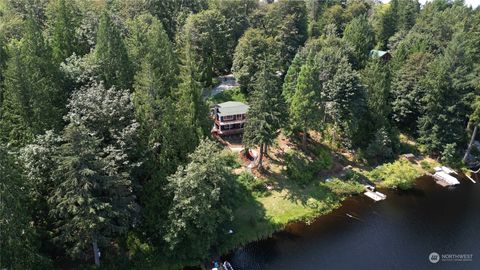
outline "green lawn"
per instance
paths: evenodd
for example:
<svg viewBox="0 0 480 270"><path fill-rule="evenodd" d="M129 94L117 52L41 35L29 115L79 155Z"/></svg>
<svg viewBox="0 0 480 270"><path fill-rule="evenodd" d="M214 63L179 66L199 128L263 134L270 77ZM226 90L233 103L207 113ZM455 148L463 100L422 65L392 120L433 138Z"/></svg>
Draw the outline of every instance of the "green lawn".
<svg viewBox="0 0 480 270"><path fill-rule="evenodd" d="M302 187L294 183L275 183L275 190L270 191L268 195L264 196L259 195L255 196L246 190L242 194L242 201L234 213L233 230L236 232L220 245L221 251L227 251L250 242L268 237L273 233L283 228L289 223L297 221L309 221L317 217L328 213L340 206L341 201L348 196L345 194L335 194L323 181L318 180L305 187ZM268 179L265 182L271 182L276 180ZM287 179L282 179L279 181L290 181Z"/></svg>
<svg viewBox="0 0 480 270"><path fill-rule="evenodd" d="M245 94L241 92L240 87L234 87L234 88L226 90L222 92L208 98L207 102L213 105L219 103L230 101L236 101L240 102L247 103L247 98Z"/></svg>

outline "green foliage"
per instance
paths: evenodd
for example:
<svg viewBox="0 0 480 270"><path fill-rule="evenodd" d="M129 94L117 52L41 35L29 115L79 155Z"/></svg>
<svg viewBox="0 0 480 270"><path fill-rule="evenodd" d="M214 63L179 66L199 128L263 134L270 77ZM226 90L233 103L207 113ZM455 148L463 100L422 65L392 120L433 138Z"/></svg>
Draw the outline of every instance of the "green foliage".
<svg viewBox="0 0 480 270"><path fill-rule="evenodd" d="M1 268L24 269L54 267L40 253L55 259L55 265L74 265L64 255L73 255L80 264L91 259L92 244L97 242L102 252L102 266L109 268L178 268L203 260L211 252L267 234L291 221L308 218L330 211L347 195L358 191L361 175L352 171L340 180L305 185L332 164L328 151L315 153L314 144L304 144L304 153L287 154L289 179L302 183L288 195L305 195L306 201L278 195L278 190L267 191L264 181L243 173L234 182L229 170L240 166L236 156L211 147L209 142L202 142L192 161L188 158L211 128L204 92L214 81L214 77L232 71L241 85L206 100L215 103L231 100L247 102L251 105L243 141L248 147L259 148L261 156L274 144L280 130L289 135L302 130L306 140L308 131L318 131L322 139L345 149L355 149L354 157L366 158L369 164L379 164L400 152L433 154L452 167L457 164L473 128L477 127L480 107L475 97L480 86L480 13L457 1L428 1L421 9L417 0L393 0L386 4L362 0L336 1L277 1L267 4L252 0L229 1L215 0L110 0L106 1L52 0L0 0L0 142L0 160L2 180L0 184ZM378 167L367 176L379 182L379 186L409 188L421 169L403 161ZM368 54L375 44L377 49L390 50L391 61L370 61ZM230 226L238 232L230 237L221 237ZM397 129L409 136L399 143ZM421 163L423 169L432 170L430 163ZM229 224L232 211L237 222Z"/></svg>
<svg viewBox="0 0 480 270"><path fill-rule="evenodd" d="M473 89L469 75L472 70L471 55L464 48L469 46L463 33L459 33L454 36L442 56L437 57L431 65L426 78L427 91L423 100L425 103L423 110L423 114L419 121L419 127L420 141L425 145L428 152L439 154L447 144L465 145L466 140L465 127L465 120L470 110L469 102L473 99Z"/></svg>
<svg viewBox="0 0 480 270"><path fill-rule="evenodd" d="M234 87L234 88L223 91L209 98L208 100L210 104L216 104L229 101L236 101L244 103L247 103L247 98L245 94L240 90L240 87Z"/></svg>
<svg viewBox="0 0 480 270"><path fill-rule="evenodd" d="M334 141L348 148L359 144L362 139L363 131L360 122L364 117L366 112L366 98L365 91L356 72L352 68L345 57L346 56L338 55L334 58L330 56L335 54L332 47L327 50L323 50L317 57L320 70L331 70L330 77L323 81L324 86L323 90L326 96L326 100L330 105L328 112L335 129L338 135L334 135Z"/></svg>
<svg viewBox="0 0 480 270"><path fill-rule="evenodd" d="M266 184L262 179L257 178L250 173L246 172L242 172L238 177L238 182L245 187L246 191L247 190L255 196L260 197L264 197L270 195L270 191L267 189Z"/></svg>
<svg viewBox="0 0 480 270"><path fill-rule="evenodd" d="M289 179L303 185L307 185L317 178L318 174L323 171L330 169L332 162L331 153L320 147L318 151L313 158L308 156L304 153L300 151L293 151L285 153L285 159L286 167L285 172Z"/></svg>
<svg viewBox="0 0 480 270"><path fill-rule="evenodd" d="M6 46L5 41L3 35L0 34L0 108L2 107L3 99L4 76L4 72L6 67L7 58L8 56L6 50Z"/></svg>
<svg viewBox="0 0 480 270"><path fill-rule="evenodd" d="M434 169L432 165L427 161L424 160L420 162L420 165L423 170L429 172L429 173L433 173L434 171Z"/></svg>
<svg viewBox="0 0 480 270"><path fill-rule="evenodd" d="M9 56L5 73L5 79L0 123L2 140L16 146L24 145L32 140L34 136L40 134L49 129L60 129L62 125L62 116L65 111L65 103L69 93L62 89L58 71L53 64L50 49L44 40L40 28L33 19L27 18L24 36L20 41L12 41L9 47Z"/></svg>
<svg viewBox="0 0 480 270"><path fill-rule="evenodd" d="M332 180L325 182L325 186L326 186L334 193L340 196L346 196L354 194L358 194L362 192L364 189L363 185L357 182L353 181L343 181L337 178L332 179Z"/></svg>
<svg viewBox="0 0 480 270"><path fill-rule="evenodd" d="M394 146L391 137L394 137L390 134L389 134L385 128L380 128L375 134L373 139L365 150L365 154L368 159L376 163L390 159L394 158Z"/></svg>
<svg viewBox="0 0 480 270"><path fill-rule="evenodd" d="M243 162L239 160L238 154L227 150L223 151L222 151L221 155L224 160L225 164L229 167L235 169L237 169L241 167L241 162Z"/></svg>
<svg viewBox="0 0 480 270"><path fill-rule="evenodd" d="M457 150L457 146L455 143L451 143L446 145L445 146L442 153L442 159L441 157L442 162L446 164L451 166L455 166L459 164L460 163L460 159Z"/></svg>
<svg viewBox="0 0 480 270"><path fill-rule="evenodd" d="M266 35L261 31L257 29L248 29L240 39L236 48L233 60L233 67L232 67L235 77L241 86L242 91L247 92L251 92L254 84L254 76L261 69L262 65L266 65L265 61L268 61L269 66L277 62L277 56L275 53L275 47L274 40Z"/></svg>
<svg viewBox="0 0 480 270"><path fill-rule="evenodd" d="M233 43L229 44L228 52L233 53L238 41L243 34L250 25L249 17L255 10L258 6L258 1L254 0L242 0L234 1L214 0L210 0L209 3L209 8L216 10L224 16L226 20L226 24L228 29L228 34L231 38L232 42Z"/></svg>
<svg viewBox="0 0 480 270"><path fill-rule="evenodd" d="M346 27L344 33L343 37L346 41L352 48L354 52L355 58L355 67L363 67L368 59L370 51L374 46L374 35L373 30L369 23L366 15L362 15L353 19Z"/></svg>
<svg viewBox="0 0 480 270"><path fill-rule="evenodd" d="M198 79L207 86L211 86L214 75L219 75L226 72L231 67L233 50L232 40L229 34L229 30L227 24L226 19L218 10L206 10L196 14L189 16L181 33L179 40L183 50L188 50L197 66Z"/></svg>
<svg viewBox="0 0 480 270"><path fill-rule="evenodd" d="M411 163L405 160L399 160L392 163L387 163L378 167L371 171L367 173L367 177L372 181L376 183L381 187L398 188L403 190L410 189L413 185L416 179L421 176L421 172Z"/></svg>
<svg viewBox="0 0 480 270"><path fill-rule="evenodd" d="M14 157L18 153L11 153L4 145L0 145L0 173L2 176L0 183L0 251L0 267L8 269L48 269L52 267L51 262L47 258L42 256L40 252L40 242L36 233L36 229L31 222L33 213L30 209L29 195L27 191L29 187L25 182L18 164Z"/></svg>
<svg viewBox="0 0 480 270"><path fill-rule="evenodd" d="M48 11L49 15L49 19L48 23L50 27L49 31L50 33L50 44L52 49L53 58L56 64L63 62L66 58L70 57L73 53L82 54L83 52L82 48L78 40L75 32L80 23L78 10L74 1L62 0L56 0L51 2Z"/></svg>
<svg viewBox="0 0 480 270"><path fill-rule="evenodd" d="M426 91L424 82L428 69L428 65L432 59L432 55L428 53L415 53L410 55L403 65L393 77L392 84L392 90L393 102L392 100L393 119L401 130L411 134L415 134L418 119L421 115L422 101Z"/></svg>
<svg viewBox="0 0 480 270"><path fill-rule="evenodd" d="M180 166L175 174L168 178L168 189L173 195L173 202L168 214L168 222L165 237L171 256L177 259L202 259L208 256L209 249L220 240L224 224L230 221L232 212L231 207L232 203L228 199L233 180L229 169L225 164L221 156L219 147L213 142L207 139L202 141L195 151L190 156L190 162L186 167Z"/></svg>
<svg viewBox="0 0 480 270"><path fill-rule="evenodd" d="M208 0L191 0L187 1L169 0L154 0L147 2L148 6L147 7L151 14L157 17L162 23L167 33L171 40L174 40L175 35L185 22L186 18L189 14L193 13L197 13L207 8L208 4Z"/></svg>
<svg viewBox="0 0 480 270"><path fill-rule="evenodd" d="M256 80L253 93L250 100L250 106L246 116L248 120L245 124L243 138L243 142L246 147L260 146L259 163L259 167L262 167L262 160L265 148L273 144L279 132L279 128L282 126L285 106L281 93L279 78L274 74L274 70L270 67L265 65L256 75Z"/></svg>
<svg viewBox="0 0 480 270"><path fill-rule="evenodd" d="M114 85L120 89L130 89L132 85L133 73L132 63L128 57L128 54L124 43L117 25L113 21L110 14L105 10L102 15L98 26L95 50L95 57L96 63L99 67L100 74L100 78L108 89Z"/></svg>
<svg viewBox="0 0 480 270"><path fill-rule="evenodd" d="M134 159L137 139L137 125L133 118L133 108L128 90L106 89L101 85L95 85L75 93L70 102L69 107L70 111L66 118L70 122L62 134L62 143L56 154L56 164L54 174L55 186L48 202L52 205L51 214L57 219L55 230L56 240L64 244L65 249L71 256L84 259L93 243L98 243L100 248L109 246L111 239L123 234L130 228L134 219L134 215L138 210L133 189L131 171L137 165Z"/></svg>
<svg viewBox="0 0 480 270"><path fill-rule="evenodd" d="M303 132L303 146L306 150L306 135L308 130L316 126L321 117L321 113L317 105L322 101L318 100L320 97L316 91L315 87L317 83L316 77L318 73L314 68L312 62L308 62L302 66L298 76L296 88L289 107L289 115L290 125L300 127Z"/></svg>
<svg viewBox="0 0 480 270"><path fill-rule="evenodd" d="M185 50L183 57L181 60L180 77L179 79L180 83L178 87L176 96L178 97L177 109L181 112L179 115L180 123L183 124L186 129L191 131L185 135L184 140L188 142L189 145L196 147L200 139L206 135L210 125L208 117L208 108L203 97L203 88L199 76L198 68L190 51Z"/></svg>

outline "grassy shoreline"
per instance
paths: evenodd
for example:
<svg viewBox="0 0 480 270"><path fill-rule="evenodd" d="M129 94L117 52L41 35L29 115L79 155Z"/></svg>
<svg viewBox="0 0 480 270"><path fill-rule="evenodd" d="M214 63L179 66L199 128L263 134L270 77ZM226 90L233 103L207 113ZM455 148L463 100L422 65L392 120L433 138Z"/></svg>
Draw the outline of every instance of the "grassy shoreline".
<svg viewBox="0 0 480 270"><path fill-rule="evenodd" d="M332 181L331 175L324 176L306 186L302 186L291 182L279 173L267 175L263 180L270 183L274 182L279 186L265 195L253 195L246 198L234 213L234 225L232 229L236 232L219 245L219 251L224 254L252 242L270 237L276 232L283 230L290 224L297 222L303 222L308 223L339 208L344 200L351 196L360 194L363 189L355 189L342 193L343 186L339 191L332 188L327 181ZM414 162L407 161L401 155L396 161L383 164L375 168L361 168L353 166L351 170L358 176L362 177L382 188L399 189L411 189L417 178L427 173L438 164L435 160L428 158L422 158ZM340 182L353 182L344 179ZM269 170L276 170L272 166ZM334 176L333 181L339 179Z"/></svg>

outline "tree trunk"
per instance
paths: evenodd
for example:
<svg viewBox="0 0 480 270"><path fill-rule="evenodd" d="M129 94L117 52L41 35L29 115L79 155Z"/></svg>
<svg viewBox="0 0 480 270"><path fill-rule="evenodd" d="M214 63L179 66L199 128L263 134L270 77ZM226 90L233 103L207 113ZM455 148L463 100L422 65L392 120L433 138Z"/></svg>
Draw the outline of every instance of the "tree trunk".
<svg viewBox="0 0 480 270"><path fill-rule="evenodd" d="M464 156L462 160L463 163L465 163L467 158L470 153L474 141L476 136L478 125L479 124L475 124L474 129L472 134L471 139L468 146Z"/></svg>
<svg viewBox="0 0 480 270"><path fill-rule="evenodd" d="M94 237L92 241L92 245L94 254L95 265L98 267L100 266L100 251L99 251L96 238Z"/></svg>
<svg viewBox="0 0 480 270"><path fill-rule="evenodd" d="M336 126L335 124L333 128L332 139L332 144L335 148L336 146Z"/></svg>
<svg viewBox="0 0 480 270"><path fill-rule="evenodd" d="M302 146L304 151L308 150L307 149L307 131L306 124L304 127L302 139Z"/></svg>
<svg viewBox="0 0 480 270"><path fill-rule="evenodd" d="M258 159L258 164L257 162L258 166L257 164L259 170L263 169L262 159L263 159L264 144L262 143L260 146L260 151Z"/></svg>

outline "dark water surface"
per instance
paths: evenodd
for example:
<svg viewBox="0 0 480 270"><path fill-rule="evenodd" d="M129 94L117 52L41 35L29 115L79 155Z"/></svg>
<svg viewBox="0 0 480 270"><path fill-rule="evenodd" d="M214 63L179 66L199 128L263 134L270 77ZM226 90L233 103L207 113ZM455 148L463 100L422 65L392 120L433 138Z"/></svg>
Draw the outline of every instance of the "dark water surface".
<svg viewBox="0 0 480 270"><path fill-rule="evenodd" d="M480 183L474 184L467 180L461 180L461 184L453 189L439 187L430 177L423 177L418 180L415 189L407 192L391 191L386 193L388 199L375 203L362 195L351 198L344 202L342 207L330 214L320 218L310 225L296 224L268 239L249 244L227 256L236 270L241 270L340 269L480 269ZM429 255L432 251L441 254L473 254L472 260L468 262L442 261L434 264L429 261ZM347 217L347 213L357 218Z"/></svg>

